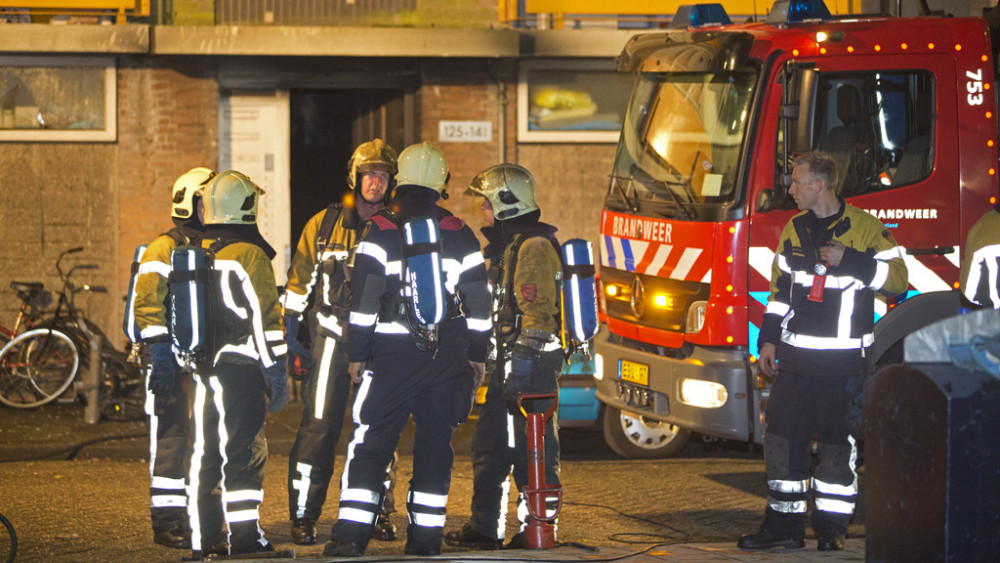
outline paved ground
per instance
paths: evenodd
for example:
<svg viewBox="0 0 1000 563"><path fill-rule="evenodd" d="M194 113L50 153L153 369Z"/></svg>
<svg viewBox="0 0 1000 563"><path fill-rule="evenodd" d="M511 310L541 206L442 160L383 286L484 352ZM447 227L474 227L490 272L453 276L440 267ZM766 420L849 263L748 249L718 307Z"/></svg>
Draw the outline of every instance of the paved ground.
<svg viewBox="0 0 1000 563"><path fill-rule="evenodd" d="M766 495L761 456L741 445L725 444L709 450L694 442L677 459L648 461L620 460L608 450L598 432L562 430L564 503L558 536L561 541L597 548L597 552L570 545L547 551L466 552L449 548L435 560L464 561L505 560L613 561L864 561L864 539L848 539L848 550L834 554L816 552L814 538L801 550L755 553L734 549L737 535L757 529ZM152 545L148 521L148 471L144 423L105 423L89 426L82 423L82 408L71 405L54 405L35 411L0 410L0 510L14 523L19 537L18 561L174 561L191 554ZM279 549L294 549L299 560L322 561L322 546L336 512L336 484L332 488L321 523L321 543L315 546L296 546L290 542L286 491L287 459L301 407L293 403L286 411L268 418L270 458L265 483L265 500L261 508L262 527ZM472 477L468 448L472 425L467 423L455 436L456 459L445 530L457 529L468 519ZM406 559L402 542L371 542L365 561L389 561ZM412 466L408 430L404 436L397 494L404 495ZM864 538L863 509L851 529L852 538ZM392 517L399 528L405 527L405 513Z"/></svg>

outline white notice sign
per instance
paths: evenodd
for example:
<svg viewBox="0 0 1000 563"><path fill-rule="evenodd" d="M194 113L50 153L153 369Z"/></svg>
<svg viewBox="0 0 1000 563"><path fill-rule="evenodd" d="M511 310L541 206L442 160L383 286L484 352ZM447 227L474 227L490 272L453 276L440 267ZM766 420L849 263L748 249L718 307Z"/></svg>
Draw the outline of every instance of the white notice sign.
<svg viewBox="0 0 1000 563"><path fill-rule="evenodd" d="M492 138L492 123L489 121L439 121L439 142L491 142Z"/></svg>

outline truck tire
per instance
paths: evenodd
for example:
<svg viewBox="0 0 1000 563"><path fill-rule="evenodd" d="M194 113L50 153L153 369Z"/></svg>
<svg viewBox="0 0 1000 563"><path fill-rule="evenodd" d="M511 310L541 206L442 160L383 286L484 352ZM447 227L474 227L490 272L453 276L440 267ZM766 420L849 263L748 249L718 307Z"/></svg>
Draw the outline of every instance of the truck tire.
<svg viewBox="0 0 1000 563"><path fill-rule="evenodd" d="M638 414L608 406L604 409L603 426L603 435L608 446L621 457L631 459L647 459L673 457L679 453L688 442L691 432L668 423L646 418Z"/></svg>

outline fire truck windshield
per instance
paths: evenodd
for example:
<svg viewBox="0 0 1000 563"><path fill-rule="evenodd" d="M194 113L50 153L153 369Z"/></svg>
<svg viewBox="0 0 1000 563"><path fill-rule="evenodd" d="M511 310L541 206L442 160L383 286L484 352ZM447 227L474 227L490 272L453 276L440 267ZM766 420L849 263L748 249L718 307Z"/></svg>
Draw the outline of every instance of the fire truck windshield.
<svg viewBox="0 0 1000 563"><path fill-rule="evenodd" d="M607 200L609 207L636 212L643 210L681 219L698 219L700 208L725 206L735 199L737 172L757 77L753 70L740 71L639 73L631 95Z"/></svg>

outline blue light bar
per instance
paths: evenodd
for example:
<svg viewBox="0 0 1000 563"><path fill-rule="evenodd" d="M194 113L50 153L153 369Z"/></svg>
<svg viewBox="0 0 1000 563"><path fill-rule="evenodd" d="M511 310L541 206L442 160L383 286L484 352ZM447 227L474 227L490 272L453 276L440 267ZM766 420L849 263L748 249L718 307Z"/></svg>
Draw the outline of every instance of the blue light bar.
<svg viewBox="0 0 1000 563"><path fill-rule="evenodd" d="M713 25L727 25L732 23L722 4L716 3L709 4L691 4L679 6L670 24L669 28L684 28L691 27L695 28Z"/></svg>
<svg viewBox="0 0 1000 563"><path fill-rule="evenodd" d="M831 15L823 0L776 0L767 18L767 23L777 24L784 23L800 23L809 20L822 20L831 19Z"/></svg>

